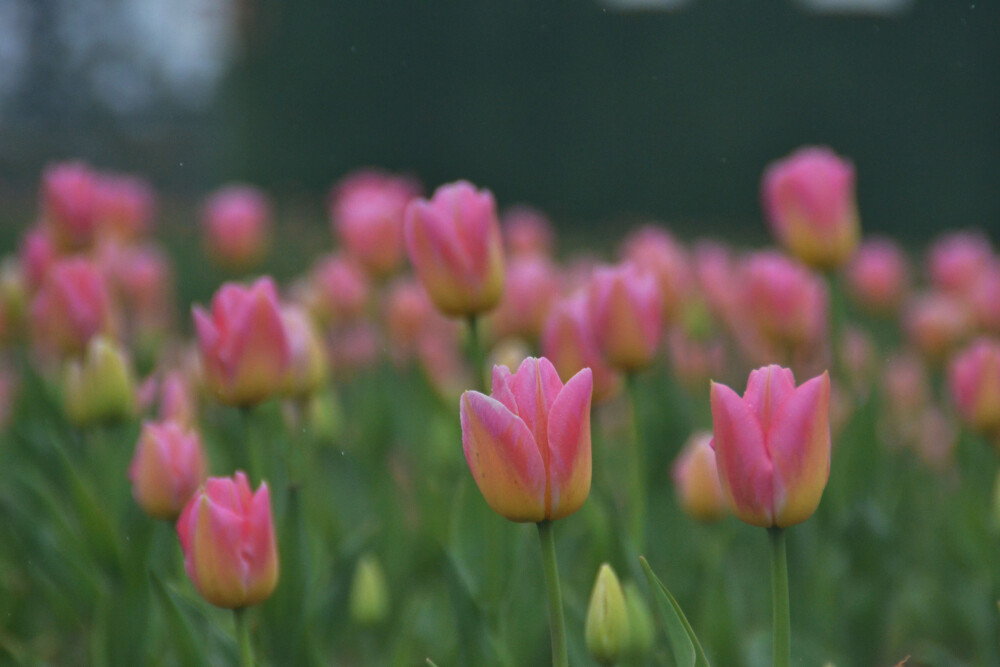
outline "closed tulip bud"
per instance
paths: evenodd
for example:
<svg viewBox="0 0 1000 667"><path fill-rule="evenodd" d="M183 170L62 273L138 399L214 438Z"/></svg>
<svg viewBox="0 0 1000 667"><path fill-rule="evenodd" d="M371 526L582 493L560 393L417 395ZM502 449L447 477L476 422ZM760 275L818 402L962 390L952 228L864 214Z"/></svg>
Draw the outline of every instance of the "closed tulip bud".
<svg viewBox="0 0 1000 667"><path fill-rule="evenodd" d="M174 520L178 517L189 499L204 481L207 475L207 464L200 436L197 432L177 422L168 420L161 422L145 422L127 473L132 485L133 496L141 508L152 518Z"/></svg>
<svg viewBox="0 0 1000 667"><path fill-rule="evenodd" d="M581 291L570 297L557 301L552 307L541 336L541 350L544 357L550 359L562 378L568 379L584 368L592 370L594 399L599 402L611 397L620 390L622 383L620 374L607 364L598 346L589 311L589 300L586 292Z"/></svg>
<svg viewBox="0 0 1000 667"><path fill-rule="evenodd" d="M662 338L663 328L660 290L655 275L641 270L629 262L611 267L600 267L594 271L589 288L589 307L593 327L599 347L612 367L627 372L638 371L652 364Z"/></svg>
<svg viewBox="0 0 1000 667"><path fill-rule="evenodd" d="M355 261L344 255L332 255L320 261L313 270L310 280L311 289L309 303L310 309L320 321L332 323L341 323L354 320L363 315L367 306L371 292L369 278Z"/></svg>
<svg viewBox="0 0 1000 667"><path fill-rule="evenodd" d="M664 319L671 322L678 314L692 287L693 277L686 250L666 229L652 225L647 225L630 233L623 246L623 257L641 269L653 274L658 282Z"/></svg>
<svg viewBox="0 0 1000 667"><path fill-rule="evenodd" d="M372 276L381 277L391 273L398 268L404 257L403 232L404 218L407 204L420 194L421 187L415 180L374 170L365 170L348 175L334 189L330 202L330 215L337 235L349 254L359 262Z"/></svg>
<svg viewBox="0 0 1000 667"><path fill-rule="evenodd" d="M981 338L972 343L955 356L949 367L949 385L954 403L961 417L976 430L987 433L996 433L1000 427L1000 340Z"/></svg>
<svg viewBox="0 0 1000 667"><path fill-rule="evenodd" d="M796 387L792 370L774 365L751 371L744 396L740 396L727 386L717 383L711 384L711 407L714 430L713 442L720 481L735 515L746 523L763 527L786 527L805 521L816 511L829 476L831 449L829 408L830 398L830 380L826 372Z"/></svg>
<svg viewBox="0 0 1000 667"><path fill-rule="evenodd" d="M390 611L389 591L384 570L375 556L369 553L362 556L356 565L350 589L350 616L353 622L361 626L376 626L385 621Z"/></svg>
<svg viewBox="0 0 1000 667"><path fill-rule="evenodd" d="M505 249L509 257L531 255L551 256L555 243L555 235L551 223L544 213L529 206L519 205L505 210L502 217L502 226Z"/></svg>
<svg viewBox="0 0 1000 667"><path fill-rule="evenodd" d="M210 603L218 607L238 609L259 603L271 596L278 582L279 574L278 555L268 485L263 481L257 491L252 492L245 474L238 470L232 478L211 478L189 499L180 516L176 526L185 561L185 569L196 590Z"/></svg>
<svg viewBox="0 0 1000 667"><path fill-rule="evenodd" d="M52 236L57 245L68 250L87 249L94 241L97 223L97 176L89 166L80 162L67 162L50 165L43 171L40 196L42 212Z"/></svg>
<svg viewBox="0 0 1000 667"><path fill-rule="evenodd" d="M849 293L853 300L869 312L879 314L890 314L896 312L902 304L909 285L909 270L907 257L903 251L894 241L887 239L873 239L862 244L846 269L846 280Z"/></svg>
<svg viewBox="0 0 1000 667"><path fill-rule="evenodd" d="M252 269L265 257L269 244L271 209L269 201L262 192L250 186L230 185L217 191L208 198L203 208L202 219L205 248L210 257L226 270L237 272Z"/></svg>
<svg viewBox="0 0 1000 667"><path fill-rule="evenodd" d="M30 314L33 342L50 351L65 354L81 354L94 335L111 333L113 326L111 300L105 279L95 265L83 258L70 258L56 261L50 269L42 286L33 299Z"/></svg>
<svg viewBox="0 0 1000 667"><path fill-rule="evenodd" d="M477 190L468 182L461 181L439 187L431 200L418 199L410 203L406 209L405 238L408 255L416 273L437 308L448 316L470 316L490 311L500 301L504 286L504 264L501 234L493 195L487 190Z"/></svg>
<svg viewBox="0 0 1000 667"><path fill-rule="evenodd" d="M652 615L646 602L645 597L633 581L627 581L624 585L623 591L628 614L630 643L628 655L632 659L640 661L648 655L652 649L655 638L655 628Z"/></svg>
<svg viewBox="0 0 1000 667"><path fill-rule="evenodd" d="M602 665L614 665L626 656L631 646L630 637L629 617L624 595L619 581L611 566L606 563L600 567L591 595L585 622L585 638L588 650L593 658Z"/></svg>
<svg viewBox="0 0 1000 667"><path fill-rule="evenodd" d="M97 184L96 197L97 217L102 232L112 237L123 240L131 240L146 234L151 227L155 210L155 196L149 183L140 178L131 175L101 174Z"/></svg>
<svg viewBox="0 0 1000 667"><path fill-rule="evenodd" d="M752 254L745 260L740 269L738 279L740 318L730 323L737 327L748 327L744 331L757 337L766 344L787 352L815 346L826 334L828 310L828 297L825 284L819 277L800 264L777 253L766 251Z"/></svg>
<svg viewBox="0 0 1000 667"><path fill-rule="evenodd" d="M928 251L927 260L927 269L932 285L937 289L954 294L965 295L991 266L993 262L993 252L989 239L979 232L966 231L949 233L937 239Z"/></svg>
<svg viewBox="0 0 1000 667"><path fill-rule="evenodd" d="M232 405L254 405L274 395L280 388L291 361L291 348L281 313L274 282L269 278L260 278L249 288L233 283L224 284L213 297L210 313L197 306L192 310L203 369L205 383L213 395L221 402Z"/></svg>
<svg viewBox="0 0 1000 667"><path fill-rule="evenodd" d="M73 422L79 425L126 418L133 413L135 395L133 374L125 352L119 344L102 336L97 336L90 341L85 358L68 362L64 382L64 397L67 416Z"/></svg>
<svg viewBox="0 0 1000 667"><path fill-rule="evenodd" d="M860 226L855 194L855 171L852 163L838 156L828 148L806 146L784 159L773 163L765 170L762 185L763 206L773 232L779 241L789 252L808 265L820 269L833 269L843 264L854 252L859 238Z"/></svg>
<svg viewBox="0 0 1000 667"><path fill-rule="evenodd" d="M957 298L944 292L918 294L908 304L903 316L903 327L908 340L925 358L932 362L940 362L972 332L972 316L968 306Z"/></svg>
<svg viewBox="0 0 1000 667"><path fill-rule="evenodd" d="M307 314L301 308L289 306L283 309L282 316L290 350L290 361L284 384L284 392L293 397L307 397L320 389L327 380L329 366L324 345L318 332Z"/></svg>
<svg viewBox="0 0 1000 667"><path fill-rule="evenodd" d="M589 495L591 476L590 406L593 382L590 370L585 368L563 385L555 369L547 359L527 358L514 375L504 366L493 367L491 396L468 390L461 397L461 420L465 458L484 498L494 511L512 521L537 522L562 518L577 511Z"/></svg>
<svg viewBox="0 0 1000 667"><path fill-rule="evenodd" d="M692 435L675 461L672 470L673 479L681 506L690 517L698 521L709 522L720 520L729 514L729 507L719 479L715 452L712 448L712 432L702 431Z"/></svg>
<svg viewBox="0 0 1000 667"><path fill-rule="evenodd" d="M529 256L512 259L507 272L506 283L503 296L497 308L490 316L493 333L498 339L508 336L519 336L532 340L538 337L552 303L558 297L559 285L555 266L544 256Z"/></svg>

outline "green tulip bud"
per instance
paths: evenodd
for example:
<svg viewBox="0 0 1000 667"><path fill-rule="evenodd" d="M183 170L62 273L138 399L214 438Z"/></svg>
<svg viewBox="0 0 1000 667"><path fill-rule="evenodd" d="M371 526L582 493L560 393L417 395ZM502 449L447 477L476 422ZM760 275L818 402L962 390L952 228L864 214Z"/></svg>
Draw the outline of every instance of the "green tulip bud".
<svg viewBox="0 0 1000 667"><path fill-rule="evenodd" d="M66 414L71 421L79 425L125 418L132 414L134 402L134 385L131 369L124 349L117 343L103 336L96 336L89 341L84 361L74 360L67 364L63 385Z"/></svg>
<svg viewBox="0 0 1000 667"><path fill-rule="evenodd" d="M364 554L357 563L351 586L350 597L350 611L351 619L360 626L374 626L379 624L387 618L389 610L389 596L385 573L375 556L371 554Z"/></svg>
<svg viewBox="0 0 1000 667"><path fill-rule="evenodd" d="M613 665L625 656L630 646L630 637L629 618L623 592L619 581L611 566L605 563L600 568L593 589L586 617L585 636L588 649L594 659L603 665Z"/></svg>
<svg viewBox="0 0 1000 667"><path fill-rule="evenodd" d="M652 615L643 595L634 581L628 581L624 586L624 596L628 615L630 635L630 645L629 656L635 659L640 659L646 657L652 649L655 636L655 629Z"/></svg>

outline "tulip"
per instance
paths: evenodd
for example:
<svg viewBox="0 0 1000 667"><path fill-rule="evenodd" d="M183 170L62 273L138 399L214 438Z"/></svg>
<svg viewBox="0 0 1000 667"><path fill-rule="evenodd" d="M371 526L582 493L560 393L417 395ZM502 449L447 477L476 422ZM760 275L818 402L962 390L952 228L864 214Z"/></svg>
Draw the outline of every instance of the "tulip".
<svg viewBox="0 0 1000 667"><path fill-rule="evenodd" d="M384 348L381 333L372 321L366 318L361 318L331 332L328 341L329 358L336 377L341 379L348 378L359 371L374 365L378 359L380 350Z"/></svg>
<svg viewBox="0 0 1000 667"><path fill-rule="evenodd" d="M197 306L192 310L206 384L217 399L226 404L248 406L264 401L280 389L291 360L291 348L281 313L274 282L269 278L260 278L249 288L233 283L224 284L213 298L210 313Z"/></svg>
<svg viewBox="0 0 1000 667"><path fill-rule="evenodd" d="M245 474L239 470L232 478L210 478L187 502L177 523L177 531L184 555L186 572L197 590L208 602L218 607L238 609L259 603L269 598L278 583L279 565L269 490L266 482L261 483L257 491L252 493Z"/></svg>
<svg viewBox="0 0 1000 667"><path fill-rule="evenodd" d="M903 315L903 327L909 342L929 360L935 362L940 362L959 344L970 334L972 327L972 314L968 306L956 297L942 292L932 292L917 295L909 302Z"/></svg>
<svg viewBox="0 0 1000 667"><path fill-rule="evenodd" d="M178 517L192 495L205 480L207 473L207 464L200 436L197 431L188 428L177 422L168 420L161 422L145 422L128 472L135 500L151 518L174 520Z"/></svg>
<svg viewBox="0 0 1000 667"><path fill-rule="evenodd" d="M364 266L372 276L381 277L394 271L403 260L403 225L407 204L421 193L420 183L406 177L401 177L373 170L365 170L348 175L336 187L331 195L330 214L336 232L348 253Z"/></svg>
<svg viewBox="0 0 1000 667"><path fill-rule="evenodd" d="M230 185L217 191L208 198L204 206L202 217L205 248L209 255L224 268L231 271L244 271L256 266L267 252L271 212L270 203L262 192L250 186Z"/></svg>
<svg viewBox="0 0 1000 667"><path fill-rule="evenodd" d="M385 620L389 612L389 592L385 573L376 557L371 554L365 554L359 560L356 566L350 589L350 595L349 606L351 619L360 626L376 626Z"/></svg>
<svg viewBox="0 0 1000 667"><path fill-rule="evenodd" d="M996 433L1000 427L1000 340L986 338L980 338L973 342L953 358L949 367L949 384L953 400L961 417L974 428L985 433Z"/></svg>
<svg viewBox="0 0 1000 667"><path fill-rule="evenodd" d="M528 339L537 339L552 303L558 295L559 287L555 266L543 256L529 255L513 259L508 268L504 293L498 306L491 316L493 334L497 337L518 336Z"/></svg>
<svg viewBox="0 0 1000 667"><path fill-rule="evenodd" d="M631 646L628 610L621 585L614 571L609 564L605 563L600 568L591 595L585 622L585 638L588 650L593 658L602 665L614 665L625 656Z"/></svg>
<svg viewBox="0 0 1000 667"><path fill-rule="evenodd" d="M312 271L310 282L311 287L309 305L314 314L320 321L327 322L340 323L353 320L363 315L369 300L371 289L368 276L356 262L346 255L331 255L318 263Z"/></svg>
<svg viewBox="0 0 1000 667"><path fill-rule="evenodd" d="M784 528L804 521L812 515L819 503L829 475L831 447L829 414L830 382L826 372L796 387L793 371L774 365L751 371L743 398L727 386L717 383L711 384L711 407L714 429L714 445L719 476L725 494L737 517L752 525Z"/></svg>
<svg viewBox="0 0 1000 667"><path fill-rule="evenodd" d="M448 316L474 316L492 309L501 300L504 284L504 266L502 242L494 197L488 190L477 190L468 182L461 181L439 187L431 200L418 199L407 205L405 221L405 238L408 255L416 273L437 308Z"/></svg>
<svg viewBox="0 0 1000 667"><path fill-rule="evenodd" d="M396 362L406 361L416 351L423 332L428 328L428 322L436 316L441 322L448 322L435 309L424 289L417 281L410 278L397 281L390 286L386 294L383 310L383 318L389 340L392 344L391 351Z"/></svg>
<svg viewBox="0 0 1000 667"><path fill-rule="evenodd" d="M655 628L651 612L642 593L634 581L627 581L624 585L623 589L628 615L630 644L628 654L634 661L640 661L647 656L652 649L655 639Z"/></svg>
<svg viewBox="0 0 1000 667"><path fill-rule="evenodd" d="M520 205L505 209L501 221L506 252L511 258L526 255L535 255L550 256L554 246L555 235L551 223L544 213L529 206Z"/></svg>
<svg viewBox="0 0 1000 667"><path fill-rule="evenodd" d="M42 285L50 267L55 260L57 252L48 230L42 226L35 226L27 231L21 241L18 254L25 282L29 292L33 293Z"/></svg>
<svg viewBox="0 0 1000 667"><path fill-rule="evenodd" d="M128 332L134 342L146 342L150 339L155 340L166 332L174 317L173 306L174 302L172 269L168 256L156 245L122 245L113 241L101 245L98 260L127 318Z"/></svg>
<svg viewBox="0 0 1000 667"><path fill-rule="evenodd" d="M697 285L712 315L722 322L728 325L739 318L737 311L738 284L737 267L729 247L716 242L702 240L695 244L692 256Z"/></svg>
<svg viewBox="0 0 1000 667"><path fill-rule="evenodd" d="M719 479L715 452L712 448L712 432L703 431L692 434L672 468L672 475L681 505L685 512L694 519L705 522L718 521L729 514L729 507Z"/></svg>
<svg viewBox="0 0 1000 667"><path fill-rule="evenodd" d="M44 348L65 354L78 354L83 352L92 337L100 333L109 334L113 329L111 302L106 281L95 265L83 258L70 258L55 261L31 304L31 327L35 342Z"/></svg>
<svg viewBox="0 0 1000 667"><path fill-rule="evenodd" d="M820 269L834 269L849 259L857 244L860 226L855 195L855 171L852 163L838 156L828 148L806 147L768 166L764 173L762 188L763 207L773 232L781 244L796 257L808 265Z"/></svg>
<svg viewBox="0 0 1000 667"><path fill-rule="evenodd" d="M552 364L545 358L527 358L513 375L505 366L494 366L491 396L468 390L461 397L461 418L464 454L473 476L487 503L497 513L512 521L537 522L565 517L579 509L589 494L591 473L590 407L593 382L590 369L583 369L564 385Z"/></svg>
<svg viewBox="0 0 1000 667"><path fill-rule="evenodd" d="M647 225L629 234L625 241L623 248L624 257L641 269L653 274L658 282L664 318L669 321L674 319L682 305L689 295L692 285L692 276L686 249L665 229L652 225Z"/></svg>
<svg viewBox="0 0 1000 667"><path fill-rule="evenodd" d="M305 398L319 390L328 378L328 362L325 349L319 334L309 317L301 308L290 306L283 309L282 316L290 351L290 361L284 385L284 392L292 397Z"/></svg>
<svg viewBox="0 0 1000 667"><path fill-rule="evenodd" d="M96 213L101 230L110 236L123 240L130 240L140 236L147 232L151 226L155 210L155 196L149 184L141 178L129 175L101 174L98 180L96 192Z"/></svg>
<svg viewBox="0 0 1000 667"><path fill-rule="evenodd" d="M50 165L43 171L40 197L43 215L54 241L63 249L84 249L90 246L94 239L98 219L97 198L97 176L89 166L80 162L68 162Z"/></svg>
<svg viewBox="0 0 1000 667"><path fill-rule="evenodd" d="M966 231L950 233L936 240L928 252L927 261L927 269L933 286L941 290L955 294L965 295L991 266L993 261L993 252L989 239L979 232Z"/></svg>
<svg viewBox="0 0 1000 667"><path fill-rule="evenodd" d="M79 426L97 422L124 418L132 414L134 406L134 381L130 363L123 348L118 344L102 336L96 336L89 342L85 357L82 361L74 359L67 364L64 382L64 399L68 418Z"/></svg>
<svg viewBox="0 0 1000 667"><path fill-rule="evenodd" d="M976 325L980 331L996 334L1000 334L1000 263L993 262L988 270L983 273L973 285L965 297Z"/></svg>
<svg viewBox="0 0 1000 667"><path fill-rule="evenodd" d="M902 302L909 284L909 271L907 258L905 254L893 240L880 238L864 242L846 268L846 280L849 293L854 301L870 312L883 314L896 312Z"/></svg>
<svg viewBox="0 0 1000 667"><path fill-rule="evenodd" d="M591 368L593 380L594 400L600 402L616 394L621 388L621 376L604 359L598 346L589 313L589 300L586 292L581 291L570 297L557 301L552 307L541 336L541 349L543 356L551 360L562 378L568 379L584 368Z"/></svg>
<svg viewBox="0 0 1000 667"><path fill-rule="evenodd" d="M650 365L655 357L663 332L661 300L660 290L655 275L641 270L629 262L611 267L600 267L594 271L589 288L589 305L592 323L599 346L611 366L627 372L635 372Z"/></svg>

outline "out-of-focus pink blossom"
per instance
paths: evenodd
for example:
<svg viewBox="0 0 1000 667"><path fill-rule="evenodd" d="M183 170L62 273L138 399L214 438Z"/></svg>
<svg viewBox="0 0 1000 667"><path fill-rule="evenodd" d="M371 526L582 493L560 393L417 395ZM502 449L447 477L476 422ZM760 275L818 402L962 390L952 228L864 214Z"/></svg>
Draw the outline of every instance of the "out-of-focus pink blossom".
<svg viewBox="0 0 1000 667"><path fill-rule="evenodd" d="M728 324L732 322L736 316L736 305L739 295L737 273L737 265L729 248L717 242L702 240L695 244L693 252L693 264L698 286L713 315L721 321Z"/></svg>
<svg viewBox="0 0 1000 667"><path fill-rule="evenodd" d="M98 217L97 197L98 181L96 173L87 165L81 162L65 162L48 165L43 172L40 195L42 214L53 241L62 248L69 250L86 249L93 243L97 229Z"/></svg>
<svg viewBox="0 0 1000 667"><path fill-rule="evenodd" d="M543 255L527 255L514 258L508 265L504 294L497 308L490 316L493 333L496 337L519 336L532 341L538 337L552 303L557 298L559 291L559 282L555 265Z"/></svg>
<svg viewBox="0 0 1000 667"><path fill-rule="evenodd" d="M289 364L283 387L284 392L294 398L307 398L319 390L327 380L329 372L329 365L324 345L318 332L306 311L296 306L286 306L281 313L291 352Z"/></svg>
<svg viewBox="0 0 1000 667"><path fill-rule="evenodd" d="M246 271L256 266L266 255L270 240L271 206L265 194L254 187L243 185L230 185L216 191L209 196L203 208L202 219L205 248L211 258L227 270L234 271Z"/></svg>
<svg viewBox="0 0 1000 667"><path fill-rule="evenodd" d="M690 263L685 249L666 229L653 225L646 225L630 233L624 243L622 252L624 259L631 262L641 269L653 274L658 281L664 319L669 322L674 319L682 303L688 296L692 286L693 278Z"/></svg>
<svg viewBox="0 0 1000 667"><path fill-rule="evenodd" d="M33 293L41 286L50 267L56 258L57 253L49 232L45 227L37 225L28 230L22 239L19 251L20 265L28 292Z"/></svg>
<svg viewBox="0 0 1000 667"><path fill-rule="evenodd" d="M931 396L930 383L927 370L923 362L913 354L895 354L886 361L881 374L883 390L888 410L903 416L917 414L923 411L930 402Z"/></svg>
<svg viewBox="0 0 1000 667"><path fill-rule="evenodd" d="M182 423L167 420L162 422L145 422L128 472L135 500L151 518L173 520L177 518L193 494L206 479L208 466L199 433Z"/></svg>
<svg viewBox="0 0 1000 667"><path fill-rule="evenodd" d="M158 247L153 245L122 245L114 240L100 245L98 260L118 301L123 308L131 334L138 337L161 333L173 322L173 274L168 256Z"/></svg>
<svg viewBox="0 0 1000 667"><path fill-rule="evenodd" d="M519 205L508 208L504 211L501 221L505 246L508 256L513 257L524 255L541 255L548 256L552 254L555 243L555 235L551 223L544 213L529 206Z"/></svg>
<svg viewBox="0 0 1000 667"><path fill-rule="evenodd" d="M975 429L981 432L993 434L1000 432L1000 341L992 338L979 338L966 347L951 360L948 370L949 385L952 398L958 412L965 421Z"/></svg>
<svg viewBox="0 0 1000 667"><path fill-rule="evenodd" d="M905 252L893 241L886 238L876 238L863 242L845 270L848 290L853 300L869 312L881 314L895 313L902 304L909 286L909 265Z"/></svg>
<svg viewBox="0 0 1000 667"><path fill-rule="evenodd" d="M96 195L97 218L102 233L121 240L131 240L146 234L151 228L155 211L155 195L148 182L136 176L113 174L99 174Z"/></svg>
<svg viewBox="0 0 1000 667"><path fill-rule="evenodd" d="M99 269L92 262L80 257L56 260L48 271L44 282L32 300L30 317L33 342L45 351L66 354L81 354L92 337L101 333L111 333L114 328L112 302L107 284Z"/></svg>
<svg viewBox="0 0 1000 667"><path fill-rule="evenodd" d="M804 147L786 158L770 164L764 172L762 187L763 206L773 232L781 244L800 260L810 266L823 269L836 268L848 260L857 245L860 229L855 193L855 172L853 164L824 147Z"/></svg>
<svg viewBox="0 0 1000 667"><path fill-rule="evenodd" d="M662 301L656 276L627 262L616 266L600 267L594 271L589 288L589 305L592 324L599 347L611 366L624 371L633 372L649 366L653 362L663 334Z"/></svg>
<svg viewBox="0 0 1000 667"><path fill-rule="evenodd" d="M309 308L320 321L328 323L341 323L353 320L363 315L368 304L371 292L370 281L363 269L350 256L337 254L325 257L317 263L311 274Z"/></svg>
<svg viewBox="0 0 1000 667"><path fill-rule="evenodd" d="M955 294L964 295L968 293L993 263L993 252L990 242L982 233L973 231L950 232L937 239L928 251L927 260L927 269L933 286L939 290Z"/></svg>
<svg viewBox="0 0 1000 667"><path fill-rule="evenodd" d="M621 389L622 376L605 361L599 348L590 315L589 298L586 292L582 290L571 296L556 301L552 306L541 336L541 348L543 356L550 359L561 377L568 379L584 368L592 368L594 400L600 402L614 395Z"/></svg>
<svg viewBox="0 0 1000 667"><path fill-rule="evenodd" d="M691 435L672 467L672 475L679 502L686 513L695 520L709 522L720 520L730 513L729 505L721 484L718 473L715 452L711 445L712 433L708 431L701 431Z"/></svg>
<svg viewBox="0 0 1000 667"><path fill-rule="evenodd" d="M970 309L958 298L942 292L927 292L914 296L907 305L903 318L903 325L908 341L930 361L940 362L971 333L972 319Z"/></svg>
<svg viewBox="0 0 1000 667"><path fill-rule="evenodd" d="M693 338L681 329L674 329L667 334L667 348L672 373L679 382L690 391L702 396L711 379L720 377L724 372L726 359L725 347L718 340L700 340Z"/></svg>
<svg viewBox="0 0 1000 667"><path fill-rule="evenodd" d="M349 254L353 257L373 276L380 277L391 273L399 267L404 257L403 228L406 207L411 200L421 194L421 185L412 178L394 175L375 170L364 170L347 175L334 189L330 201L330 215L337 234Z"/></svg>
<svg viewBox="0 0 1000 667"><path fill-rule="evenodd" d="M337 378L349 378L361 371L374 365L384 344L382 334L368 318L359 318L331 331L328 338L329 361Z"/></svg>

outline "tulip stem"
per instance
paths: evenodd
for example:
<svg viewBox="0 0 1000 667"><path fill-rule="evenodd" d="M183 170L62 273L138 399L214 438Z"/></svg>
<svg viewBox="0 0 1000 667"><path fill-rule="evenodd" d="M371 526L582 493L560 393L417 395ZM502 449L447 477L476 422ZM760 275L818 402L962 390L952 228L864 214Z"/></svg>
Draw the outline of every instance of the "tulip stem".
<svg viewBox="0 0 1000 667"><path fill-rule="evenodd" d="M790 663L790 620L788 576L785 529L778 527L768 527L768 533L771 550L773 631L773 667L788 667Z"/></svg>
<svg viewBox="0 0 1000 667"><path fill-rule="evenodd" d="M485 351L481 336L479 315L473 314L468 316L468 325L469 333L468 350L469 360L473 367L475 385L479 391L485 391L487 387L484 381L485 365Z"/></svg>
<svg viewBox="0 0 1000 667"><path fill-rule="evenodd" d="M644 548L646 487L644 473L646 467L644 439L643 441L639 404L639 392L635 373L627 373L626 378L626 384L631 411L629 472L631 479L628 485L629 519L628 523L636 551L641 554Z"/></svg>
<svg viewBox="0 0 1000 667"><path fill-rule="evenodd" d="M234 614L237 640L239 652L239 663L240 667L253 667L254 661L250 635L249 625L247 619L247 608L243 607L234 609Z"/></svg>
<svg viewBox="0 0 1000 667"><path fill-rule="evenodd" d="M537 523L541 547L544 573L549 605L549 610L553 667L568 667L568 659L566 633L553 530L551 521L542 521Z"/></svg>

